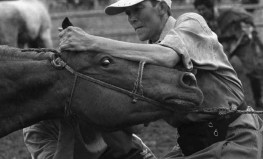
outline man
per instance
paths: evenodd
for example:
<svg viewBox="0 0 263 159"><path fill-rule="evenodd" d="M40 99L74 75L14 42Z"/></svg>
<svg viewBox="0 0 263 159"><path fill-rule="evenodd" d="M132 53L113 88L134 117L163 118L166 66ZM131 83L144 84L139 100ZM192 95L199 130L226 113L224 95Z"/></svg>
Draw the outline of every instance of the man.
<svg viewBox="0 0 263 159"><path fill-rule="evenodd" d="M262 70L260 70L263 60L263 55L261 52L263 48L262 43L257 35L257 32L253 20L252 16L244 10L239 8L230 8L218 9L215 5L213 0L195 0L194 5L196 9L206 20L211 29L215 32L218 36L219 41L223 44L225 52L227 53L229 58L233 57L236 54L242 62L243 67L243 71L249 78L256 107L263 107L262 80ZM250 43L249 40L254 40L259 47L259 50L251 48L248 52L243 53L247 55L242 55L240 50L238 51L230 51L239 46L243 43ZM242 38L243 34L248 39ZM252 43L251 47L254 47ZM238 45L238 40L240 42Z"/></svg>
<svg viewBox="0 0 263 159"><path fill-rule="evenodd" d="M200 15L193 13L188 13L181 16L176 20L170 14L171 0L120 0L104 9L107 15L114 15L123 12L127 14L129 23L131 24L140 40L144 41L148 40L149 44L140 44L118 41L91 35L76 27L70 27L60 32L60 49L71 51L86 51L87 53L97 51L110 54L114 56L130 60L139 61L145 61L148 63L195 72L199 87L204 91L204 101L200 108L210 108L216 110L223 107L238 107L238 109L251 109L242 104L244 97L241 83L223 51L221 44L218 42L216 34L213 33L205 21ZM247 114L239 116L235 115L228 118L222 117L215 114L179 113L175 112L173 118L166 119L168 123L177 128L180 136L178 140L180 148L176 147L171 152L166 155L166 158L230 158L262 158L262 122L258 116Z"/></svg>
<svg viewBox="0 0 263 159"><path fill-rule="evenodd" d="M121 131L109 132L105 133L97 131L91 126L76 120L70 117L66 117L68 118L62 119L42 121L27 128L23 129L23 133L26 146L31 154L32 159L80 159L84 158L91 159L157 159L153 154L148 148L141 140L138 136L125 131Z"/></svg>
<svg viewBox="0 0 263 159"><path fill-rule="evenodd" d="M208 25L211 29L213 31L218 35L220 34L220 31L218 29L218 24L216 19L218 16L218 11L216 7L214 7L215 5L215 1L213 0L206 0L202 1L200 0L196 0L195 2L194 0L194 5L196 10L197 10L199 14L203 16L206 21Z"/></svg>
<svg viewBox="0 0 263 159"><path fill-rule="evenodd" d="M222 8L220 9L216 7L215 0L195 0L194 2L194 6L200 15L202 15L207 22L208 26L220 37L222 33L221 33L223 29L224 25L224 24L221 23L225 23L229 24L231 22L227 21L222 21L222 16L226 14L230 15L229 19L232 20L233 24L231 25L234 25L234 20L239 23L244 22L248 23L252 25L253 25L253 20L252 16L243 9L241 8L237 8L233 7L229 8L230 7ZM232 14L227 14L230 13Z"/></svg>

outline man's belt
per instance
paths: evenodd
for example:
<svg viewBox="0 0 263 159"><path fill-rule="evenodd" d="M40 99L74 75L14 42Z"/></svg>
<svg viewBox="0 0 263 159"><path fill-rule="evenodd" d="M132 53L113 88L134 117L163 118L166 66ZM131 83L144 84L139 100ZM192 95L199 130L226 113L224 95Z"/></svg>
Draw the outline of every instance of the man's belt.
<svg viewBox="0 0 263 159"><path fill-rule="evenodd" d="M188 156L209 146L217 142L219 142L225 140L229 124L233 122L235 120L241 115L237 113L236 114L232 114L228 117L224 117L219 119L213 120L206 122L193 122L189 124L184 124L179 127L178 128L179 137L177 142L178 142L182 151L185 156ZM247 106L245 102L243 102L238 108L238 110L246 110Z"/></svg>

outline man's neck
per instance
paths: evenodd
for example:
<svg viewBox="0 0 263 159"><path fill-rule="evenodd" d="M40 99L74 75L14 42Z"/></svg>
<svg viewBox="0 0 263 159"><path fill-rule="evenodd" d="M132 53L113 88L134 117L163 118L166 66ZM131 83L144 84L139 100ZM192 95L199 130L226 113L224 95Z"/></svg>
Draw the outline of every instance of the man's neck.
<svg viewBox="0 0 263 159"><path fill-rule="evenodd" d="M160 27L158 31L159 32L155 34L157 35L155 36L148 41L151 43L155 43L159 40L165 26L169 17L170 16L166 15L162 18L162 21Z"/></svg>

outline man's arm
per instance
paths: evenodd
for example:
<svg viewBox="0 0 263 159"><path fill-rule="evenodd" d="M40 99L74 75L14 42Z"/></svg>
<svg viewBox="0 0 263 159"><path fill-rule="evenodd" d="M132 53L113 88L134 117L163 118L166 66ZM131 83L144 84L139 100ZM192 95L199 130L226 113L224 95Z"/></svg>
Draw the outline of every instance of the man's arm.
<svg viewBox="0 0 263 159"><path fill-rule="evenodd" d="M156 44L141 44L124 42L96 36L91 35L86 33L79 28L75 27L70 27L59 33L60 39L60 50L81 51L93 51L111 54L113 56L130 60L137 61L145 61L150 63L167 67L173 67L179 62L180 58L176 52L173 49Z"/></svg>

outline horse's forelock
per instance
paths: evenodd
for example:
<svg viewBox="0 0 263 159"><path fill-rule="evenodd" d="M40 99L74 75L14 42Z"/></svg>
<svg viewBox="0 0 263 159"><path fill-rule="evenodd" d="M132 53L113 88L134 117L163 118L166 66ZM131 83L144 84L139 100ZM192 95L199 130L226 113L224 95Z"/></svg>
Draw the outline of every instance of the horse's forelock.
<svg viewBox="0 0 263 159"><path fill-rule="evenodd" d="M49 51L42 51L38 52L33 50L27 49L29 50L20 50L22 49L6 46L0 46L0 61L8 61L25 60L50 60L55 52Z"/></svg>

